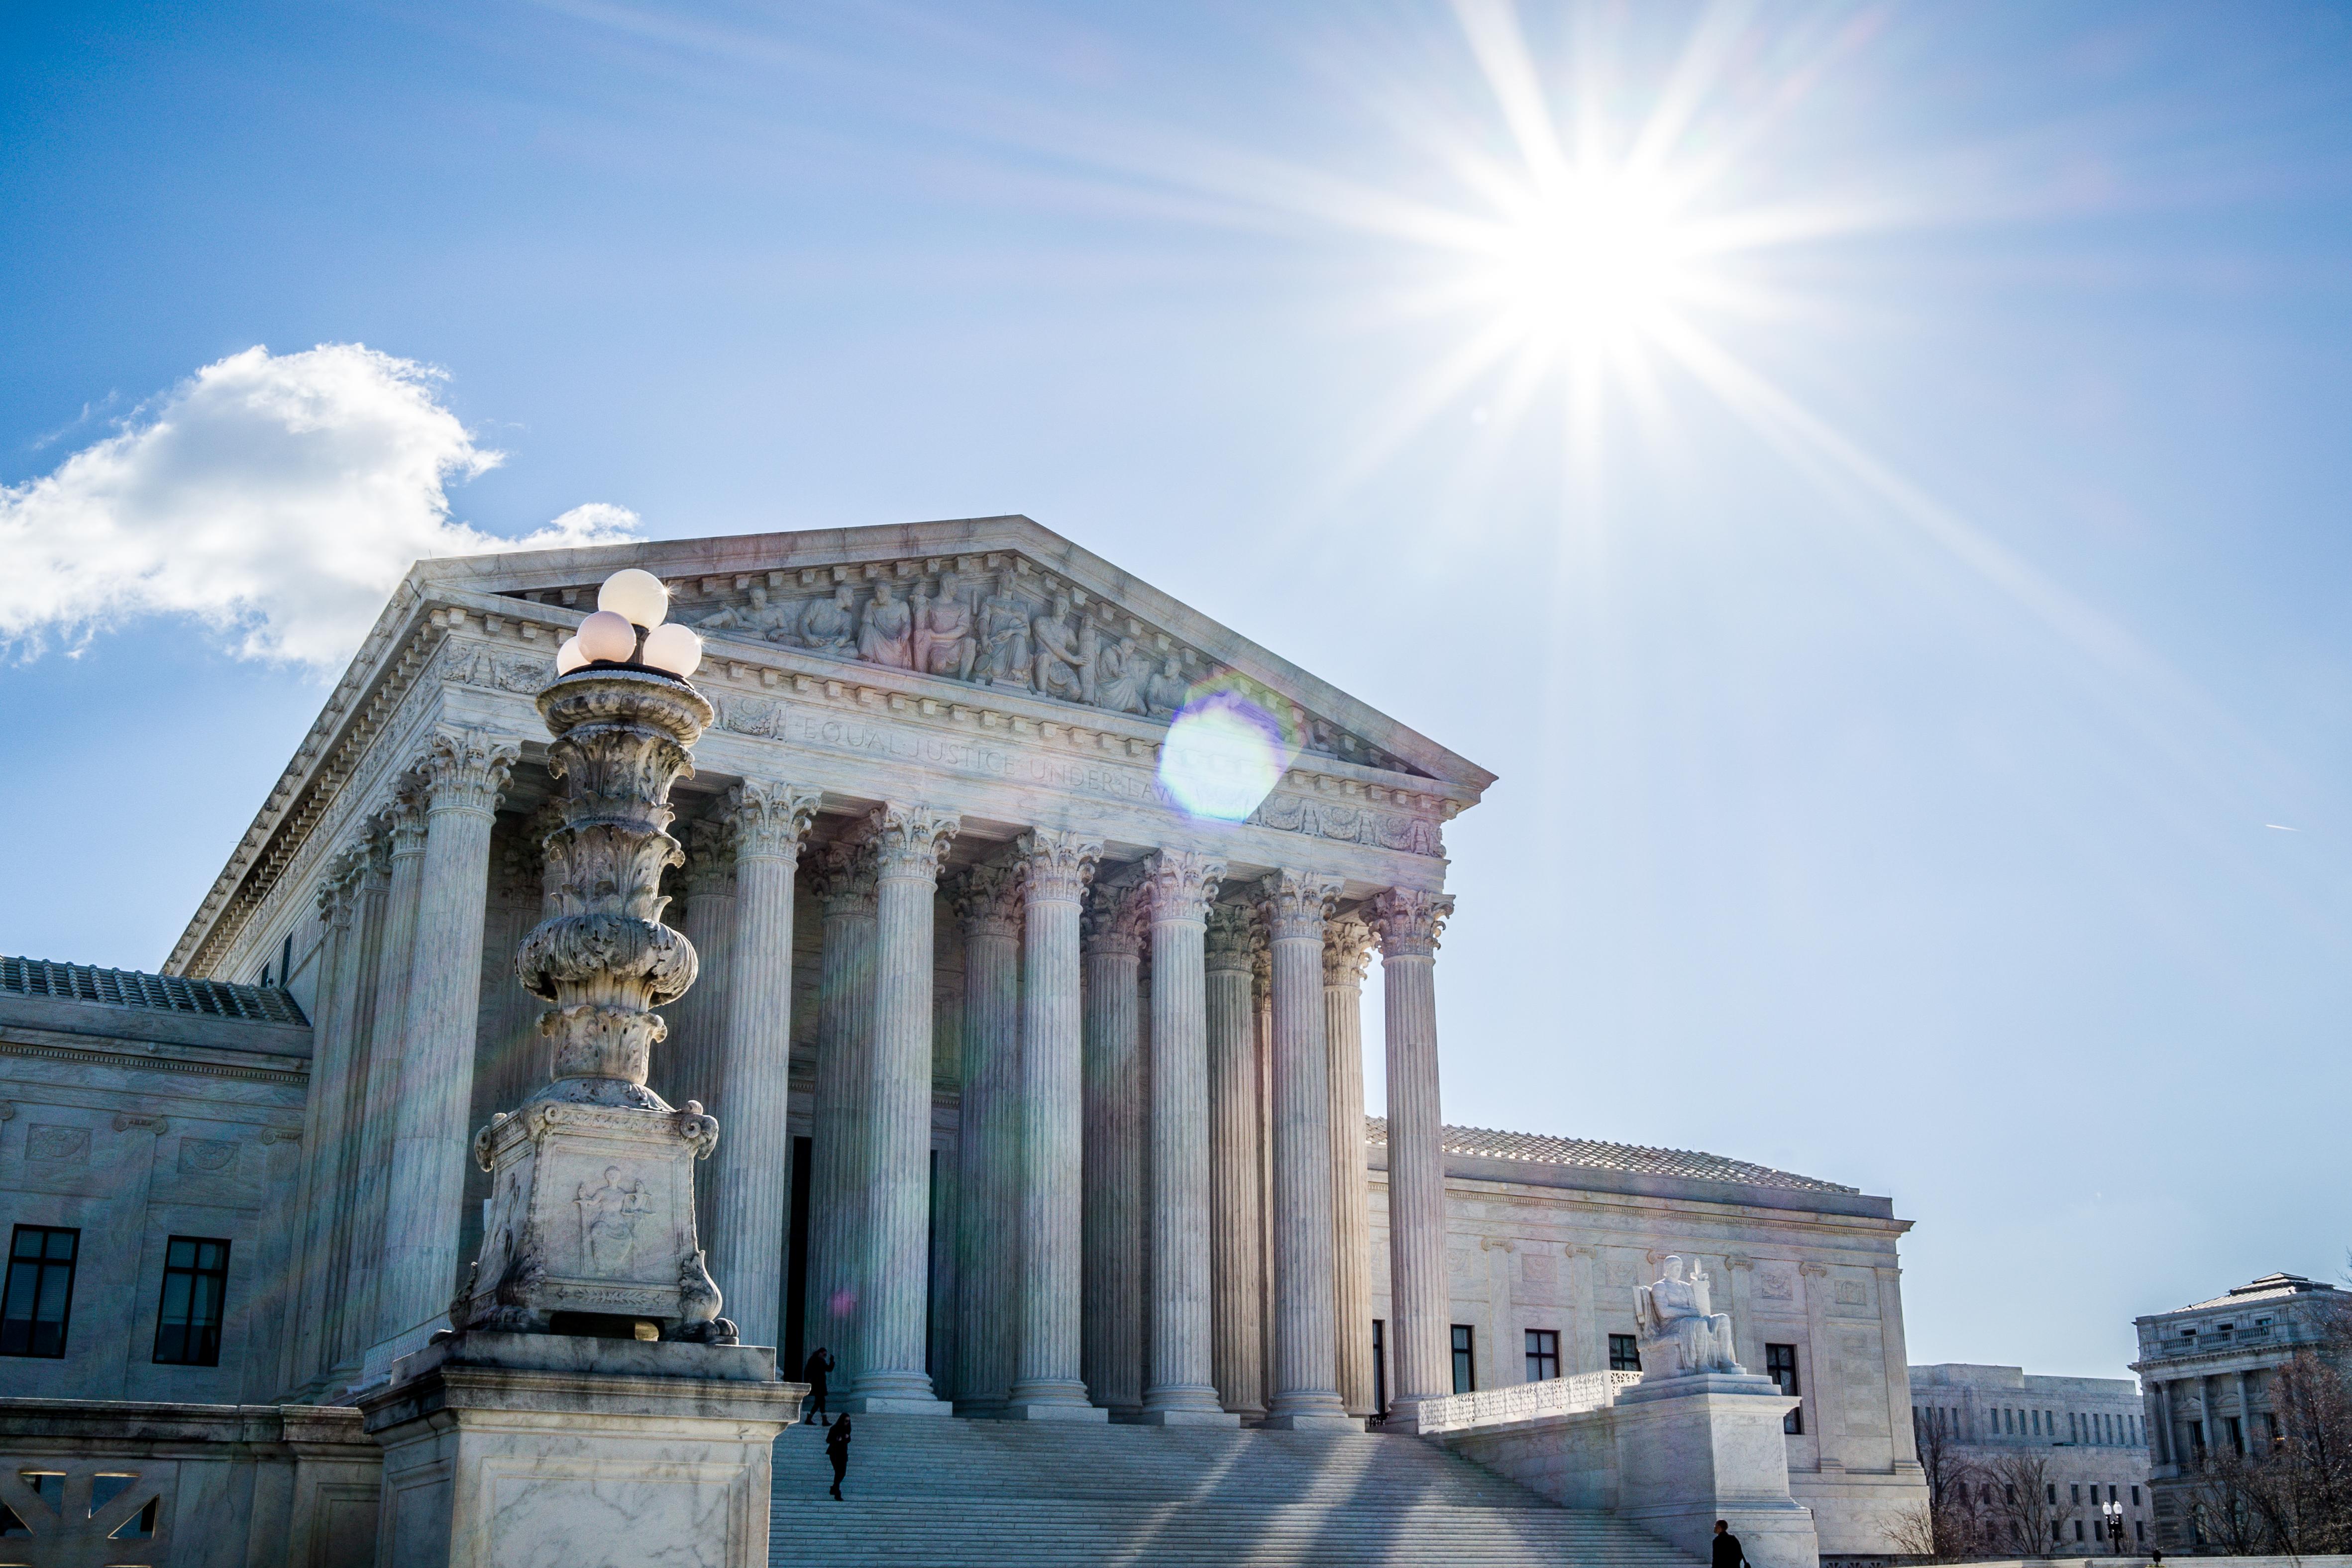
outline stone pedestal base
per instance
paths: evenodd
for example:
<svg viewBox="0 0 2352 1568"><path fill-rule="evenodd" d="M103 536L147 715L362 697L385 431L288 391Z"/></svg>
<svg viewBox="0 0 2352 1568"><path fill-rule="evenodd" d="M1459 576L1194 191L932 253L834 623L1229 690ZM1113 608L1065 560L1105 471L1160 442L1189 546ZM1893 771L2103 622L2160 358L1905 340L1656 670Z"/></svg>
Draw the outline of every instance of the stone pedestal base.
<svg viewBox="0 0 2352 1568"><path fill-rule="evenodd" d="M1796 1403L1767 1377L1743 1374L1690 1374L1636 1385L1616 1394L1614 1418L1618 1467L1617 1515L1685 1552L1706 1559L1715 1521L1726 1520L1753 1568L1817 1568L1818 1542L1811 1511L1790 1495L1782 1419Z"/></svg>
<svg viewBox="0 0 2352 1568"><path fill-rule="evenodd" d="M1269 1414L1259 1425L1267 1429L1309 1431L1360 1432L1366 1430L1363 1419L1347 1416L1307 1413Z"/></svg>
<svg viewBox="0 0 2352 1568"><path fill-rule="evenodd" d="M758 1568L768 1561L772 1443L797 1414L804 1385L775 1382L772 1349L473 1332L454 1336L395 1363L391 1383L361 1402L366 1430L383 1449L383 1484L377 1531L377 1568Z"/></svg>

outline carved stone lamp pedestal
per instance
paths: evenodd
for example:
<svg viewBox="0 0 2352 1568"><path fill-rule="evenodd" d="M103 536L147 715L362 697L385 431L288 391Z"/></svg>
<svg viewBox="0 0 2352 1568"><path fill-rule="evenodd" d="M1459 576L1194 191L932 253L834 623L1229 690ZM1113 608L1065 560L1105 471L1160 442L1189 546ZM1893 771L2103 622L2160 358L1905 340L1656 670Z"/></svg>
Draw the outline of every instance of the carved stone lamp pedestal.
<svg viewBox="0 0 2352 1568"><path fill-rule="evenodd" d="M552 1081L476 1135L474 1157L494 1178L480 1256L449 1311L453 1330L394 1364L392 1382L361 1401L367 1428L386 1452L377 1561L382 1568L499 1568L525 1563L751 1568L767 1561L772 1443L796 1416L804 1385L776 1382L773 1348L740 1346L706 1268L694 1225L693 1166L715 1146L719 1128L695 1103L675 1110L646 1086L651 1048L667 1031L652 1007L677 999L695 980L698 959L685 936L661 924L660 872L681 862L667 800L713 710L680 674L621 661L579 664L568 647L566 670L538 699L552 737L548 766L566 785L562 824L546 839L552 914L522 942L518 966L525 988L549 1003L540 1028L554 1042ZM635 641L617 614L599 613L583 632L616 649ZM660 585L643 572L622 572L605 590L635 577L634 603L659 602Z"/></svg>
<svg viewBox="0 0 2352 1568"><path fill-rule="evenodd" d="M1715 1521L1726 1520L1753 1568L1817 1568L1820 1549L1811 1510L1794 1500L1790 1491L1783 1417L1798 1403L1768 1377L1746 1373L1699 1372L1644 1380L1618 1393L1612 1412L1618 1475L1616 1514L1687 1552L1706 1559Z"/></svg>

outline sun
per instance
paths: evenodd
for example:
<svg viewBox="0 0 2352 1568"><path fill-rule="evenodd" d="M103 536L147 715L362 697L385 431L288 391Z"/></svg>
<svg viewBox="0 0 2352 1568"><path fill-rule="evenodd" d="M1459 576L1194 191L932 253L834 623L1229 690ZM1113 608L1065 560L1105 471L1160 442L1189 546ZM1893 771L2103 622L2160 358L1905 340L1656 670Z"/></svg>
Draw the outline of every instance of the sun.
<svg viewBox="0 0 2352 1568"><path fill-rule="evenodd" d="M1539 350L1578 353L1626 349L1653 335L1670 319L1689 291L1697 259L1692 234L1678 214L1667 182L1626 168L1567 171L1507 204L1494 230L1491 252L1471 264L1481 272L1477 289L1509 325L1509 335Z"/></svg>

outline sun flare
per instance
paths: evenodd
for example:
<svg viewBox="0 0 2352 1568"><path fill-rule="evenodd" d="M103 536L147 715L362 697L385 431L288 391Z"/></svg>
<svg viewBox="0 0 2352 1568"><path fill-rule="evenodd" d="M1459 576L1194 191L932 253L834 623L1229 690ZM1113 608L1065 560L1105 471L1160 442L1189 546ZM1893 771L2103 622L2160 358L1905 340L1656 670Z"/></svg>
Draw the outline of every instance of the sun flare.
<svg viewBox="0 0 2352 1568"><path fill-rule="evenodd" d="M1626 346L1654 332L1681 301L1693 263L1693 247L1662 183L1627 171L1607 169L1568 173L1505 211L1480 287L1525 342L1541 348L1579 351Z"/></svg>

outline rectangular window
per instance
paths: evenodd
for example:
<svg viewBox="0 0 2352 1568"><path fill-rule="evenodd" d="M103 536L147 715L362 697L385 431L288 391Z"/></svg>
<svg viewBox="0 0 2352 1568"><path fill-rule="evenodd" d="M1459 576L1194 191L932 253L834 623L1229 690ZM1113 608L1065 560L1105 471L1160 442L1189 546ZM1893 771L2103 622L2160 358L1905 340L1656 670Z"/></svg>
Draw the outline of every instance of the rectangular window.
<svg viewBox="0 0 2352 1568"><path fill-rule="evenodd" d="M152 1362L157 1364L215 1366L218 1364L230 1243L225 1239L175 1237L169 1239Z"/></svg>
<svg viewBox="0 0 2352 1568"><path fill-rule="evenodd" d="M2188 1423L2188 1427L2192 1453L2196 1456L2201 1458L2205 1450L2206 1445L2204 1424L2201 1420L2192 1420Z"/></svg>
<svg viewBox="0 0 2352 1568"><path fill-rule="evenodd" d="M2074 1506L2079 1506L2082 1501L2082 1489L2080 1483L2072 1483L2070 1487L2070 1503Z"/></svg>
<svg viewBox="0 0 2352 1568"><path fill-rule="evenodd" d="M2140 1487L2133 1484L2130 1488L2130 1503L2136 1509L2141 1505Z"/></svg>
<svg viewBox="0 0 2352 1568"><path fill-rule="evenodd" d="M0 1355L60 1359L64 1357L78 1253L79 1229L18 1224L13 1233L4 1296L0 1296Z"/></svg>
<svg viewBox="0 0 2352 1568"><path fill-rule="evenodd" d="M1635 1335L1630 1334L1612 1334L1609 1335L1609 1369L1614 1371L1642 1371Z"/></svg>
<svg viewBox="0 0 2352 1568"><path fill-rule="evenodd" d="M2137 1542L2145 1542L2147 1536L2145 1521L2134 1521L2134 1535Z"/></svg>
<svg viewBox="0 0 2352 1568"><path fill-rule="evenodd" d="M2055 1483L2046 1483L2046 1500L2049 1504L2055 1505L2058 1500Z"/></svg>
<svg viewBox="0 0 2352 1568"><path fill-rule="evenodd" d="M2243 1424L2239 1416L2225 1416L2224 1421L2224 1430L2231 1450L2235 1454L2242 1455L2245 1451Z"/></svg>
<svg viewBox="0 0 2352 1568"><path fill-rule="evenodd" d="M1797 1360L1797 1347L1792 1343L1767 1343L1766 1348L1766 1374L1773 1379L1783 1396L1796 1396L1801 1394ZM1784 1434L1798 1435L1803 1433L1801 1404L1784 1416Z"/></svg>
<svg viewBox="0 0 2352 1568"><path fill-rule="evenodd" d="M2074 1522L2074 1538L2078 1542L2084 1541L2085 1533L2084 1521L2076 1519Z"/></svg>
<svg viewBox="0 0 2352 1568"><path fill-rule="evenodd" d="M1526 1373L1528 1381L1535 1382L1557 1378L1560 1375L1558 1331L1527 1330L1525 1333Z"/></svg>
<svg viewBox="0 0 2352 1568"><path fill-rule="evenodd" d="M1374 1319L1371 1323L1374 1413L1384 1418L1388 1406L1385 1346L1385 1325L1383 1320Z"/></svg>
<svg viewBox="0 0 2352 1568"><path fill-rule="evenodd" d="M1455 1324L1451 1326L1453 1381L1454 1393L1460 1394L1475 1391L1474 1328L1470 1325Z"/></svg>

